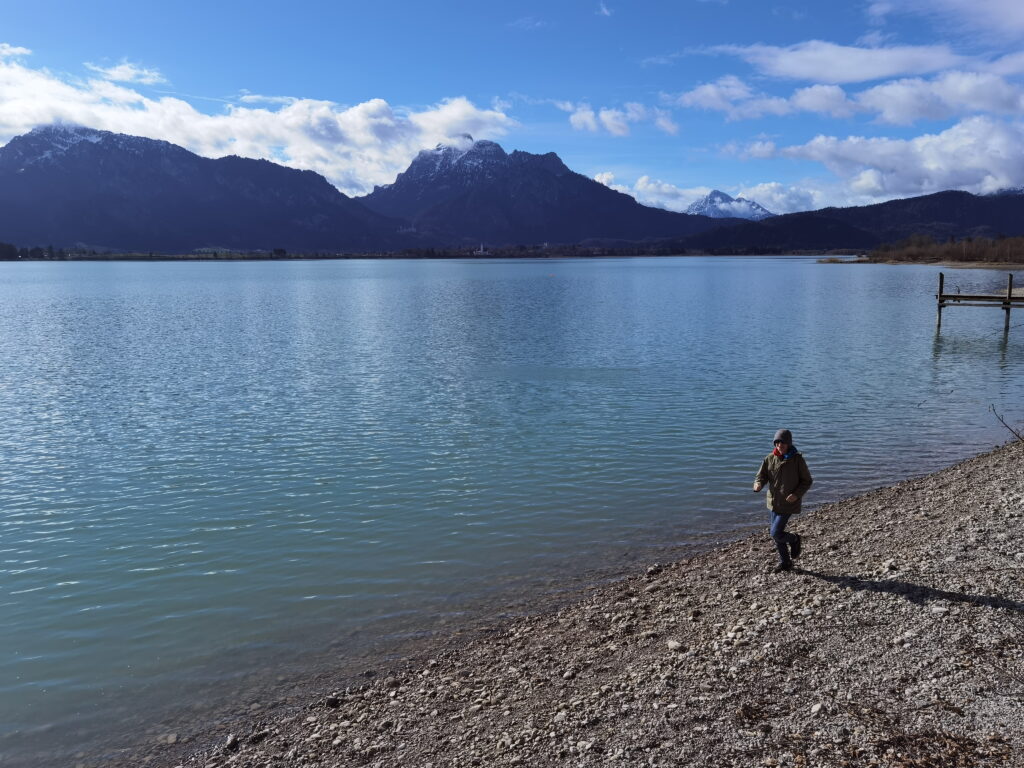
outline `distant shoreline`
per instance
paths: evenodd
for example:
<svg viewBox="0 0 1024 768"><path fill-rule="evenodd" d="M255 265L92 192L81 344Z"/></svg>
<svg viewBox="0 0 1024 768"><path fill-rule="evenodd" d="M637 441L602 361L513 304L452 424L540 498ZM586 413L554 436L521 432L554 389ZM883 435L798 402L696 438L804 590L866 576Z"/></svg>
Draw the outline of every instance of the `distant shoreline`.
<svg viewBox="0 0 1024 768"><path fill-rule="evenodd" d="M884 259L875 259L867 258L846 259L836 258L820 258L817 263L828 264L869 264L899 266L916 265L945 267L951 269L990 269L1004 271L1017 271L1024 270L1024 262L998 262L976 261L943 261Z"/></svg>
<svg viewBox="0 0 1024 768"><path fill-rule="evenodd" d="M615 248L568 248L539 251L495 250L482 254L477 252L437 251L432 253L378 252L330 254L261 255L257 253L233 254L144 254L140 253L77 255L58 257L35 257L0 259L0 263L43 262L109 262L116 261L153 262L209 261L282 261L389 260L452 260L506 259L517 260L576 258L669 257L702 257L797 256L816 257L856 255L859 251L846 249L836 250L789 250L765 249L734 252L713 252L669 249Z"/></svg>

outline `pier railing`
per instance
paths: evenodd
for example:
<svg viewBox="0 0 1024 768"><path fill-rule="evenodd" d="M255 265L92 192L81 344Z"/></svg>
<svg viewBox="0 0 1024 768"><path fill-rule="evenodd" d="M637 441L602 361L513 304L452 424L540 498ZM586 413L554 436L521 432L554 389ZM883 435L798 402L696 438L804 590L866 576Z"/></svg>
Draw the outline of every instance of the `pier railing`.
<svg viewBox="0 0 1024 768"><path fill-rule="evenodd" d="M949 294L944 292L944 273L940 272L938 277L937 308L937 325L941 326L942 310L947 306L953 305L962 306L992 306L1004 309L1005 313L1005 329L1009 329L1011 308L1015 307L1024 308L1024 293L1014 294L1012 273L1007 275L1007 286L1005 294L969 294L957 293Z"/></svg>

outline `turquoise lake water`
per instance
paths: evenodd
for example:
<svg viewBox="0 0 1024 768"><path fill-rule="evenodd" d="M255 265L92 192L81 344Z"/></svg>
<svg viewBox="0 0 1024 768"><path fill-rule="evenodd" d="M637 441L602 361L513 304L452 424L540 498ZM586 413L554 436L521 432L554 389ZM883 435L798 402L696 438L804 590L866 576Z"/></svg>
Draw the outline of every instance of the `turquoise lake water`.
<svg viewBox="0 0 1024 768"><path fill-rule="evenodd" d="M0 762L40 764L46 754L117 740L128 723L136 734L202 691L215 705L217 686L326 649L340 657L379 621L397 619L409 633L490 594L596 568L629 551L633 556L762 519L764 501L750 492L751 479L777 427L790 427L816 478L808 502L831 500L942 466L1008 439L989 406L1014 423L1024 422L1024 311L1004 336L1001 310L950 307L936 332L934 297L938 267L819 264L807 258L728 257L548 260L123 263L0 263ZM1005 271L946 270L946 290L996 293L1005 289Z"/></svg>

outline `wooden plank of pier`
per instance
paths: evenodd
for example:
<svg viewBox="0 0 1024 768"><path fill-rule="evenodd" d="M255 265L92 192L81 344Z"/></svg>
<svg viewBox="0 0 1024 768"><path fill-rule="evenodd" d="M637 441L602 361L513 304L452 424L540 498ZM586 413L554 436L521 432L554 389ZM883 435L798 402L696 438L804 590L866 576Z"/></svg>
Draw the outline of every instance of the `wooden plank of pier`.
<svg viewBox="0 0 1024 768"><path fill-rule="evenodd" d="M941 326L941 317L943 308L950 305L965 306L991 306L1002 308L1005 312L1005 330L1009 329L1011 308L1016 307L1024 308L1024 293L1015 294L1013 286L1013 273L1008 274L1006 293L997 295L985 294L950 294L944 292L944 274L940 271L939 276L937 297L937 326Z"/></svg>

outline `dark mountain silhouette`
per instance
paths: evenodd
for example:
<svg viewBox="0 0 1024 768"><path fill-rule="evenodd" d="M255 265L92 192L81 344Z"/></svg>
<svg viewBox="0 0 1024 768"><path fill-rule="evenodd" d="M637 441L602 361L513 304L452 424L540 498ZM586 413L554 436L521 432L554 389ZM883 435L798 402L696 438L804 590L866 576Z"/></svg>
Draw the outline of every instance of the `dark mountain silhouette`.
<svg viewBox="0 0 1024 768"><path fill-rule="evenodd" d="M1024 195L1012 192L981 196L959 191L947 191L924 196L890 201L867 206L844 208L827 208L815 211L788 214L713 230L684 240L679 245L692 248L747 251L760 248L776 250L847 248L871 248L882 243L896 242L916 234L927 234L939 240L952 238L1013 236L1024 235Z"/></svg>
<svg viewBox="0 0 1024 768"><path fill-rule="evenodd" d="M1024 195L1018 189L987 196L951 191L860 207L823 209L750 221L711 218L651 208L568 169L556 154L506 153L497 143L466 138L462 147L443 146L421 152L395 182L359 199L348 198L316 173L233 156L212 160L168 143L74 126L41 127L0 147L0 240L26 246L86 247L178 253L201 248L248 250L283 248L292 251L373 251L432 246L604 243L741 252L870 247L924 233L938 239L1024 235Z"/></svg>
<svg viewBox="0 0 1024 768"><path fill-rule="evenodd" d="M436 149L422 151L392 185L375 188L370 195L358 199L380 214L409 220L419 235L446 244L485 242L489 244L572 243L595 238L638 240L684 236L721 225L722 221L643 206L631 198L569 169L555 153L537 155L517 150L509 154L492 141L474 141L467 135L461 147L439 145Z"/></svg>
<svg viewBox="0 0 1024 768"><path fill-rule="evenodd" d="M112 249L169 252L207 247L228 249L369 250L395 246L400 225L370 211L344 195L317 173L287 168L274 163L231 156L218 159L203 158L170 143L74 126L55 125L38 128L0 148L0 239L31 245L73 246L79 244Z"/></svg>

